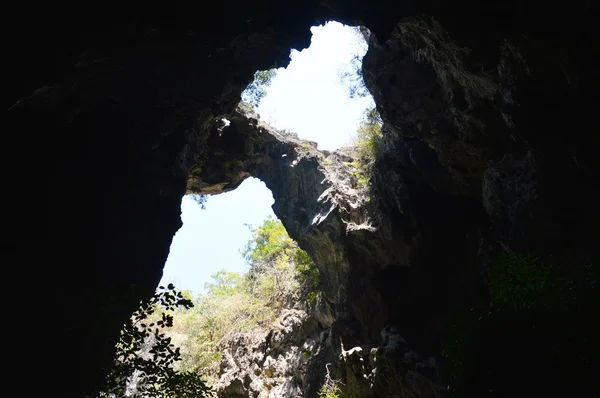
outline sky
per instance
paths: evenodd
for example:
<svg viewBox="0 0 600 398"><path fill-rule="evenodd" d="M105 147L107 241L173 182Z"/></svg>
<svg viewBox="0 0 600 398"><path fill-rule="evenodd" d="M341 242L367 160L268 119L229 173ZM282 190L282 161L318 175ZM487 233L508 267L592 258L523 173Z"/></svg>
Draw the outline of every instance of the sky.
<svg viewBox="0 0 600 398"><path fill-rule="evenodd" d="M349 143L366 108L373 103L372 97L350 99L346 87L340 83L339 71L348 65L355 54L363 56L366 51L366 44L362 38L354 33L351 28L336 22L329 22L324 26L311 28L312 38L310 47L300 52L292 49L290 56L291 62L286 69L280 68L268 89L267 94L258 107L258 112L263 120L280 129L284 128L298 134L300 138L316 141L320 149L335 150Z"/></svg>
<svg viewBox="0 0 600 398"><path fill-rule="evenodd" d="M278 128L295 132L301 138L317 142L320 149L334 150L350 143L365 109L373 104L371 97L350 99L346 88L340 81L339 72L348 65L354 54L364 55L367 46L351 29L336 22L330 22L323 26L311 28L312 38L310 47L302 51L290 50L291 61L287 69L280 68L258 108L261 119ZM272 211L273 196L264 183L254 178L248 178L235 191L208 197L204 210L189 197L184 197L182 203L182 216L183 226L175 235L165 267L161 285L172 283L180 290L189 290L196 294L204 292L204 284L211 281L211 275L222 269L234 272L245 272L247 268L240 251L251 238L251 231L245 224L257 227L269 216L275 217Z"/></svg>

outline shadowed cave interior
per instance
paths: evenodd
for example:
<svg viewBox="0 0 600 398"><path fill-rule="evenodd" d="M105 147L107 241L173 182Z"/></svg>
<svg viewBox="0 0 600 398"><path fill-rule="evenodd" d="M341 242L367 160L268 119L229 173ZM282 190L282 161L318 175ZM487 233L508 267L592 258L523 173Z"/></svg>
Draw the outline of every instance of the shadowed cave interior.
<svg viewBox="0 0 600 398"><path fill-rule="evenodd" d="M571 396L594 396L598 327L594 321L597 305L599 162L595 152L599 142L595 120L598 86L597 4L580 0L563 5L527 0L508 2L440 1L316 1L284 3L267 0L242 4L217 3L156 8L69 6L47 4L30 11L11 4L9 28L17 38L8 44L7 131L3 157L7 196L3 226L5 255L38 284L36 291L47 307L58 309L42 352L51 360L50 385L64 396L93 396L102 385L121 326L142 300L150 297L158 284L174 233L181 227L180 201L191 185L205 193L233 189L249 175L262 179L274 195L274 211L290 235L319 267L323 297L316 315L327 337L306 372L305 396L316 396L328 362L350 388L341 396L444 396L454 373L444 353L444 340L458 312L472 308L505 308L458 332L469 337L458 396L528 396L553 392ZM371 169L370 197L347 177L348 154L322 151L261 123L254 111L237 103L257 70L286 66L290 49L304 49L310 44L310 27L332 20L371 31L361 73L383 122L381 147ZM552 270L537 300L517 302L500 294L493 269L515 270L509 287L528 281L528 263L498 261L506 254L533 254ZM381 376L372 384L356 376L374 348ZM332 341L341 341L344 348L364 347L345 360ZM231 121L220 136L222 117Z"/></svg>

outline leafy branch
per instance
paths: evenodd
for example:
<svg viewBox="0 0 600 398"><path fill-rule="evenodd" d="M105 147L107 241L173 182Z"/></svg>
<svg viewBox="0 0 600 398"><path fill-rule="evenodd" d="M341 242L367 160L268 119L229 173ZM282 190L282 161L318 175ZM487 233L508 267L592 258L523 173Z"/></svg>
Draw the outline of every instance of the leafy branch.
<svg viewBox="0 0 600 398"><path fill-rule="evenodd" d="M169 284L167 288L160 286L157 292L149 301L142 303L140 307L124 325L116 349L114 364L106 379L106 388L100 397L141 397L156 398L175 397L182 398L203 397L211 391L197 373L189 371L185 372L178 372L174 370L174 363L181 360L180 349L172 344L171 339L164 333L164 329L173 327L173 316L169 313L179 308L188 309L193 307L193 303L180 292L176 291L173 285Z"/></svg>

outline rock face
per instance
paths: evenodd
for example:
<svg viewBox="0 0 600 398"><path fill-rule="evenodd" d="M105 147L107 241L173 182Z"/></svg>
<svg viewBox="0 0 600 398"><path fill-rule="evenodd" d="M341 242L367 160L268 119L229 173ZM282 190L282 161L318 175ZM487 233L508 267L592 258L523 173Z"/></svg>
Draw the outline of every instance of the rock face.
<svg viewBox="0 0 600 398"><path fill-rule="evenodd" d="M317 1L286 3L267 0L233 6L226 2L169 9L120 5L89 10L50 4L34 10L13 8L8 28L16 37L8 46L7 129L4 145L4 182L8 188L3 238L4 253L21 269L41 282L37 292L48 308L62 309L53 318L45 356L64 361L54 379L62 395L80 397L97 390L123 320L155 289L175 231L181 226L179 203L189 181L204 184L201 189L231 190L248 174L262 177L276 197L275 211L291 234L322 268L324 293L319 302L318 318L336 345L320 351L320 365L306 368L310 379L323 377L323 364L337 362L333 377L348 377L348 369L338 357L352 348L364 346L363 353L383 344L381 331L392 326L420 360L408 360L408 369L436 380L430 369L439 356L439 339L448 312L486 297L485 270L499 249L539 252L541 256L569 266L598 265L599 178L600 164L595 152L600 143L594 127L599 85L596 3L580 0L559 6L548 2L407 1ZM234 113L240 94L256 70L286 65L289 48L308 46L310 25L329 19L364 25L373 32L362 72L385 123L385 148L376 165L373 179L377 200L367 203L367 195L342 176L347 154L323 154L297 140L273 135L258 138L253 116ZM592 391L591 378L582 377L577 385L563 383L560 387L570 394ZM219 137L220 118L229 117L234 127ZM528 385L550 385L540 371Z"/></svg>
<svg viewBox="0 0 600 398"><path fill-rule="evenodd" d="M214 193L234 187L250 175L261 178L272 191L275 201L274 210L292 237L311 255L321 272L321 293L312 311L322 330L330 337L322 342L326 358L309 365L318 376L310 376L302 391L307 396L314 396L325 381L326 363L330 364L331 377L352 383L348 390L361 397L395 394L401 396L414 388L416 393L435 396L443 387L438 376L431 380L420 374L420 369L429 368L438 375L439 343L444 319L453 308L475 302L485 295L476 266L480 235L477 230L487 219L481 205L467 197L440 196L423 182L413 182L415 172L407 162L408 157L433 178L444 171L429 149L416 140L407 141L401 149L389 145L385 152L403 156L395 166L400 172L390 172L389 166L376 169L374 177L384 195L378 195L354 176L351 169L354 159L350 153L319 151L315 145L261 123L257 114L242 104L231 117L229 126L215 130L208 140L215 151L205 159L203 168L190 183L203 193ZM361 350L368 354L374 349L377 366L373 364L359 372L353 362L356 355L346 355ZM394 377L384 369L407 367L412 373ZM230 148L229 142L239 143L240 151L221 152L221 148ZM429 380L422 386L410 378ZM415 203L410 195L415 195L425 203ZM404 349L396 347L399 340L405 343ZM235 378L244 386L244 376Z"/></svg>
<svg viewBox="0 0 600 398"><path fill-rule="evenodd" d="M593 253L592 246L582 249L594 231L589 219L597 220L598 213L587 199L597 195L593 190L597 185L596 164L591 153L586 149L597 145L598 136L571 125L563 116L590 105L581 95L585 90L574 80L584 78L597 83L598 75L579 65L587 54L567 55L566 48L577 48L575 33L570 31L564 38L506 35L496 46L467 48L457 43L450 26L443 27L434 17L404 18L396 27L388 41L380 45L372 38L369 52L365 58L365 80L375 98L383 119L389 128L391 141L414 137L434 150L440 162L449 173L454 183L436 186L437 191L458 192L482 200L498 234L497 238L514 249L525 249L543 252L562 251L565 260L592 261L582 253ZM558 190L551 180L565 182L565 186ZM564 230L571 230L578 237L566 238ZM594 217L586 216L591 210Z"/></svg>
<svg viewBox="0 0 600 398"><path fill-rule="evenodd" d="M220 347L222 354L219 382L214 386L220 398L250 397L282 397L291 398L301 396L307 383L307 369L312 355L318 348L326 334L317 330L317 322L304 311L296 309L285 309L273 325L246 333L235 333L225 337Z"/></svg>

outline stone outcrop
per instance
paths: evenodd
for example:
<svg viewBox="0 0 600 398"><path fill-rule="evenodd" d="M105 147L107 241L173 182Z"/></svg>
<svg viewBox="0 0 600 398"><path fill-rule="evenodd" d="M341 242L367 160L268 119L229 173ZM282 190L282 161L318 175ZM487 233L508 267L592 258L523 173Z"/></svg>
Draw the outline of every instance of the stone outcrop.
<svg viewBox="0 0 600 398"><path fill-rule="evenodd" d="M598 219L598 213L587 199L596 198L597 165L588 149L597 146L599 137L578 124L572 126L564 115L577 113L589 105L577 80L586 77L597 83L597 74L578 66L589 54L581 53L568 55L567 48L577 48L578 39L569 32L563 38L508 35L487 48L461 46L449 26L443 27L434 17L404 18L396 27L388 41L382 44L371 38L370 49L364 60L365 80L390 131L388 139L397 142L409 137L418 139L434 150L440 162L455 183L436 185L436 190L453 193L459 192L483 201L500 236L495 237L516 250L534 250L548 253L560 246L566 262L578 257L580 263L591 262L591 258L583 254L593 252L591 245L582 250L594 228L588 221ZM551 181L562 180L566 185L558 189ZM571 237L564 236L566 230L573 231Z"/></svg>
<svg viewBox="0 0 600 398"><path fill-rule="evenodd" d="M410 341L405 350L419 356L419 366L440 362L439 343L444 319L453 308L480 300L485 294L476 266L481 234L479 230L488 218L475 200L437 193L417 176L413 167L434 178L444 172L432 151L417 140L403 142L403 147L387 146L384 152L401 156L393 168L379 166L373 172L374 185L362 185L353 172L354 159L349 151L318 151L316 144L300 140L292 134L281 132L261 122L257 114L242 103L231 117L229 125L216 128L208 139L214 151L204 160L203 167L189 182L198 192L215 194L236 187L247 176L261 178L271 190L275 200L274 211L294 239L311 255L321 272L321 293L313 310L314 316L329 335L327 360L310 365L320 375L311 381L311 386L323 384L328 362L334 379L346 380L354 372L347 369L343 347L377 351L384 369L390 368L381 336L389 328ZM353 390L362 391L357 397L378 396L409 384L410 375L402 375L386 382L387 390L380 385L383 376L378 375L374 380L354 378ZM435 380L427 384L434 395L442 389L441 381ZM225 150L230 142L238 143L239 151ZM411 375L418 374L415 361ZM377 365L367 372L377 373Z"/></svg>
<svg viewBox="0 0 600 398"><path fill-rule="evenodd" d="M303 392L308 383L308 368L312 356L326 337L326 332L318 331L317 322L304 311L296 309L285 309L274 324L245 333L237 332L225 336L219 347L222 353L218 382L214 386L219 397L226 398L251 397L282 397L291 398L303 396Z"/></svg>
<svg viewBox="0 0 600 398"><path fill-rule="evenodd" d="M439 337L450 310L485 298L485 269L500 249L540 252L541 256L569 266L597 265L599 144L595 117L600 80L598 69L597 4L583 0L564 4L527 0L514 2L438 1L314 1L289 3L266 0L234 5L226 2L176 7L127 6L90 8L88 4L10 5L7 29L15 35L8 44L7 127L3 168L6 197L3 236L4 257L17 269L36 279L36 303L43 296L46 308L61 309L53 317L43 357L55 359L55 391L78 398L98 388L123 320L155 289L175 231L181 226L179 204L192 175L218 190L235 188L247 173L261 177L271 188L276 201L275 210L291 234L322 268L324 293L320 303L321 320L331 331L332 342L342 340L345 348L382 344L380 331L390 324L421 359L408 366L413 370L439 355ZM367 203L364 195L320 163L323 155L343 170L345 154L322 155L291 139L255 142L240 130L249 123L236 120L235 109L241 92L256 70L286 65L289 48L309 45L309 26L329 19L364 25L373 33L362 73L385 123L385 149L376 165L373 180L377 203ZM505 380L550 388L541 364L523 359L519 374L536 376L515 378L506 358ZM591 377L569 382L553 387L570 395L592 391ZM221 117L229 117L240 133L218 137ZM292 158L299 163L285 175L277 168ZM325 364L342 352L322 350ZM342 365L333 370L336 378L346 371ZM306 371L322 374L322 366Z"/></svg>
<svg viewBox="0 0 600 398"><path fill-rule="evenodd" d="M290 233L315 260L324 275L323 300L336 311L330 332L346 346L371 350L381 345L380 331L392 326L410 344L408 350L420 358L419 367L432 367L440 374L440 339L448 316L458 309L473 306L486 300L485 271L501 250L534 251L546 259L575 268L594 263L594 249L585 242L596 234L585 215L591 211L591 220L598 220L594 206L579 204L599 195L590 190L596 179L587 166L575 172L563 149L541 142L539 147L522 136L537 126L515 124L514 116L520 112L507 112L519 88L517 80L533 73L528 65L527 43L503 41L495 48L497 65L489 70L475 69L468 63L469 50L454 43L437 20L430 18L409 18L400 22L387 42L381 44L372 36L363 67L364 78L376 101L384 122L384 143L374 166L372 192L357 190L347 166L353 160L349 154L319 152L310 144L279 136L264 125L261 131L277 140L254 145L252 152L266 157L240 165L236 175L260 177L274 193L276 213ZM579 182L569 190L579 195L569 199L549 188L548 175L563 175L569 169ZM345 378L351 373L339 358L346 351L335 345L332 358L336 375ZM242 112L233 117L232 126L257 125L256 116ZM371 387L360 396L391 394L371 381ZM596 138L583 135L568 138L592 145ZM443 383L428 378L428 387L443 391ZM213 168L206 172L209 177L229 174ZM410 385L404 374L393 388ZM562 169L548 163L547 158L555 159ZM592 165L595 161L588 156L582 163ZM533 107L535 113L539 103L518 104ZM246 131L244 137L261 135ZM553 96L549 101L565 101ZM227 169L226 162L215 162ZM532 385L540 382L532 378Z"/></svg>

